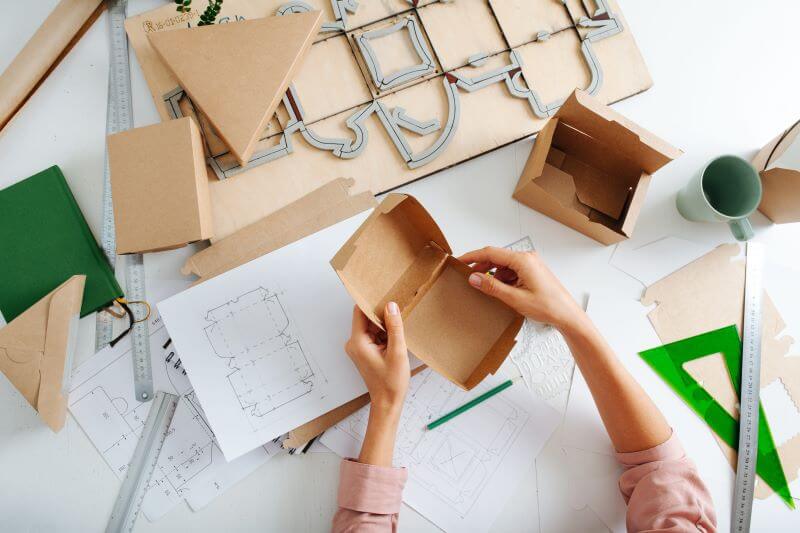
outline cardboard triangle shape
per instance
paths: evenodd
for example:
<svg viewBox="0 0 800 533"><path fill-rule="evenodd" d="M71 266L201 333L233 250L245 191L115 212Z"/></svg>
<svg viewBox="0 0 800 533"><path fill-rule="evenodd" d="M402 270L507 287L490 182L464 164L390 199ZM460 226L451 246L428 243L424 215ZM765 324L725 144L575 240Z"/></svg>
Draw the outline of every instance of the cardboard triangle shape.
<svg viewBox="0 0 800 533"><path fill-rule="evenodd" d="M150 33L149 38L154 48L175 75L195 106L206 116L242 166L252 157L256 142L274 113L304 57L311 47L321 21L321 11L301 13L192 28Z"/></svg>
<svg viewBox="0 0 800 533"><path fill-rule="evenodd" d="M740 389L742 371L741 360L742 347L736 325L732 325L641 352L640 356L684 401L695 413L703 419L714 432L734 450L738 448L739 421L730 414L684 368L685 363L718 353L723 355L732 385L737 393ZM790 508L795 508L783 467L762 405L759 406L758 451L756 465L756 471L759 477L776 492Z"/></svg>
<svg viewBox="0 0 800 533"><path fill-rule="evenodd" d="M0 369L26 399L39 413L41 417L52 430L57 432L63 427L66 415L69 379L72 368L71 361L77 335L77 327L86 276L76 275L69 279L0 330Z"/></svg>

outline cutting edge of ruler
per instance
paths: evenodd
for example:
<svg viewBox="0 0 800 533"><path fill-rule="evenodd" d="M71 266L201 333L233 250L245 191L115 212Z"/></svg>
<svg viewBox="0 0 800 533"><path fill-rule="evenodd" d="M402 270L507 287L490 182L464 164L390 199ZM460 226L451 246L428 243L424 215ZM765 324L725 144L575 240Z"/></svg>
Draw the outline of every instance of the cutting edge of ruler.
<svg viewBox="0 0 800 533"><path fill-rule="evenodd" d="M132 458L128 466L125 477L116 500L105 533L131 532L140 511L153 473L157 465L158 458L168 433L177 406L178 396L165 392L159 391L153 401Z"/></svg>
<svg viewBox="0 0 800 533"><path fill-rule="evenodd" d="M746 532L750 530L755 483L758 445L761 359L763 288L763 275L765 259L765 247L760 243L747 242L746 247L746 257L742 327L742 361L741 384L739 394L739 436L737 465L732 509L731 532Z"/></svg>

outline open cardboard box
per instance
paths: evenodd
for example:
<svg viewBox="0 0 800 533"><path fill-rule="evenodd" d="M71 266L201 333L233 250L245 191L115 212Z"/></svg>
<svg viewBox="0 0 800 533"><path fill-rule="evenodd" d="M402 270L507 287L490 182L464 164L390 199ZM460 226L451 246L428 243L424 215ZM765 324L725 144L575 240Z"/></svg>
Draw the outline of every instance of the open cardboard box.
<svg viewBox="0 0 800 533"><path fill-rule="evenodd" d="M454 258L446 239L430 215L414 197L401 194L389 194L333 258L331 264L356 303L372 322L381 327L384 306L390 301L397 302L404 320L407 345L410 351L431 368L466 390L473 388L489 374L495 373L515 344L515 338L523 322L523 317L504 304L472 288L467 281L471 271L470 267Z"/></svg>
<svg viewBox="0 0 800 533"><path fill-rule="evenodd" d="M758 209L774 223L781 223L800 222L800 120L765 146L755 157L752 162L761 177L763 186L763 197Z"/></svg>
<svg viewBox="0 0 800 533"><path fill-rule="evenodd" d="M625 118L583 91L575 91L539 133L513 196L518 201L559 221L604 244L617 243L631 236L652 175L663 166L680 155L681 151Z"/></svg>

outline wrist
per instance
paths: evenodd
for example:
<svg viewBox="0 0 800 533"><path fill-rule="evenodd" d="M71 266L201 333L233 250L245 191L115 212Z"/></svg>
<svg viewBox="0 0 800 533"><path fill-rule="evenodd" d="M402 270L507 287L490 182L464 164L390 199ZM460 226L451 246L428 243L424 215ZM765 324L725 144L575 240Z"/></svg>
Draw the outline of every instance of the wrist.
<svg viewBox="0 0 800 533"><path fill-rule="evenodd" d="M585 312L581 308L576 308L575 312L564 318L554 325L565 338L574 338L583 335L592 328L592 324Z"/></svg>
<svg viewBox="0 0 800 533"><path fill-rule="evenodd" d="M398 422L401 414L404 402L401 400L390 398L380 397L371 397L370 418L377 419L388 422Z"/></svg>

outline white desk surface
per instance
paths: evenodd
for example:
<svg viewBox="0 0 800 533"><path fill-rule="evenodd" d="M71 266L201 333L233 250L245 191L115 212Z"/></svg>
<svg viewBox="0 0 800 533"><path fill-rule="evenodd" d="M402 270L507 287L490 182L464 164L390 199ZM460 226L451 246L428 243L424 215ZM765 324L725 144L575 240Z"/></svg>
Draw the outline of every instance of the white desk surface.
<svg viewBox="0 0 800 533"><path fill-rule="evenodd" d="M674 194L706 160L725 152L751 157L760 147L800 117L797 22L800 18L800 4L794 0L715 0L697 1L619 0L656 84L651 90L615 105L616 109L684 150L686 154L655 175L633 239L641 245L669 235L712 245L733 240L726 227L683 221L674 207ZM629 297L640 294L641 286L608 264L614 247L605 247L511 200L511 194L532 143L523 141L402 188L417 196L439 222L457 253L486 244L504 245L528 233L542 255L570 289L579 295L610 287ZM99 531L104 528L120 484L71 416L61 433L53 435L6 379L0 381L0 531ZM106 17L94 25L28 103L0 139L0 189L53 164L59 164L96 236L100 227L108 62ZM135 531L325 531L334 512L339 458L325 453L273 459L198 514L181 505L155 524L141 518ZM0 71L4 69L57 2L53 0L0 0ZM758 213L753 218L758 240L770 243L769 257L789 265L800 265L800 224L775 226ZM523 486L495 526L496 531L537 531L535 488ZM146 256L150 299L163 298L157 287L180 283L179 267L191 249ZM144 126L159 120L137 62L132 54L135 126ZM404 531L436 531L435 527L409 508L403 508L400 523ZM93 353L93 320L82 320L79 362ZM575 531L582 527L569 521L580 513L563 512L564 522L546 531ZM157 0L131 0L131 15L164 4Z"/></svg>

